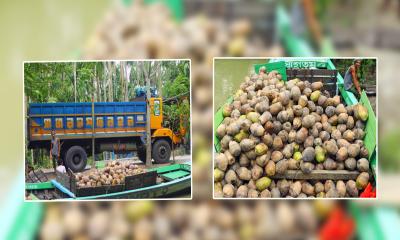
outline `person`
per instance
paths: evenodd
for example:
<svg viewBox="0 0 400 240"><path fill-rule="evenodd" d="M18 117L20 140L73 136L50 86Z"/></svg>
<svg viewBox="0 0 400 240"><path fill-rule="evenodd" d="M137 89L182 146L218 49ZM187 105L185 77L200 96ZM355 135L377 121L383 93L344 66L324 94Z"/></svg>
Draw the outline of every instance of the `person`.
<svg viewBox="0 0 400 240"><path fill-rule="evenodd" d="M353 62L353 63L348 69L345 74L344 79L344 86L346 91L350 91L351 92L355 95L358 100L361 94L361 89L359 81L357 74L360 68L361 64L361 60L359 59L355 59Z"/></svg>
<svg viewBox="0 0 400 240"><path fill-rule="evenodd" d="M56 171L60 172L61 173L66 173L66 169L64 165L63 164L62 160L60 159L58 159L58 165L56 169Z"/></svg>
<svg viewBox="0 0 400 240"><path fill-rule="evenodd" d="M56 171L56 162L58 163L60 156L60 139L56 137L56 133L55 130L52 130L51 133L51 141L50 156L50 160L52 160L53 164L54 171Z"/></svg>

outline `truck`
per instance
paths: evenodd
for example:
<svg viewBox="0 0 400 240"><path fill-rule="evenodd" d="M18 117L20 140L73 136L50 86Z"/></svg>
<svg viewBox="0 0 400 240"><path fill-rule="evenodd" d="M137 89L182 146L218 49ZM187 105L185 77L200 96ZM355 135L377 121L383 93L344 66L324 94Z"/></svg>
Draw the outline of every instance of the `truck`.
<svg viewBox="0 0 400 240"><path fill-rule="evenodd" d="M87 158L92 155L93 149L95 154L107 151L117 153L137 152L137 157L145 163L146 155L146 124L150 121L151 135L151 155L156 163L167 163L170 158L172 148L182 143L185 129L181 128L177 134L170 129L163 126L163 98L151 97L148 102L145 97L139 97L127 102L72 102L42 103L29 103L27 111L27 149L35 149L40 148L50 150L51 142L51 132L55 131L56 137L60 139L61 144L60 157L71 171L78 172L84 170L87 164ZM147 106L150 106L150 119L146 117Z"/></svg>

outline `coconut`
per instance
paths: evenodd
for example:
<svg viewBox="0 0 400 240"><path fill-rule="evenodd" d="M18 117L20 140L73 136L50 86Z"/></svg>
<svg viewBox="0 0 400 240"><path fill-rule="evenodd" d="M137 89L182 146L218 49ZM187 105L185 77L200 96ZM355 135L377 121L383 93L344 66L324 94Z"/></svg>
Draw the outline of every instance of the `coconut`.
<svg viewBox="0 0 400 240"><path fill-rule="evenodd" d="M328 117L329 118L335 115L336 113L336 108L332 106L327 106L325 110L325 112Z"/></svg>
<svg viewBox="0 0 400 240"><path fill-rule="evenodd" d="M236 184L238 181L239 180L237 176L235 171L231 169L229 169L225 174L225 175L224 179L226 183L231 184Z"/></svg>
<svg viewBox="0 0 400 240"><path fill-rule="evenodd" d="M356 184L356 182L352 180L350 180L346 182L346 190L349 195L349 196L354 197L358 197L358 190Z"/></svg>
<svg viewBox="0 0 400 240"><path fill-rule="evenodd" d="M345 147L340 147L336 154L336 160L341 161L343 161L347 159L348 155L347 148Z"/></svg>
<svg viewBox="0 0 400 240"><path fill-rule="evenodd" d="M265 129L260 125L262 124L257 123L253 123L250 127L250 131L253 136L258 137L263 136L265 131Z"/></svg>
<svg viewBox="0 0 400 240"><path fill-rule="evenodd" d="M362 129L358 128L357 128L353 130L354 136L355 134L355 139L360 140L362 140L364 138L365 134L365 133Z"/></svg>
<svg viewBox="0 0 400 240"><path fill-rule="evenodd" d="M311 87L312 91L317 91L322 89L323 85L323 83L321 82L313 82L312 84L311 82Z"/></svg>
<svg viewBox="0 0 400 240"><path fill-rule="evenodd" d="M315 168L314 164L310 162L306 162L302 161L300 163L300 168L302 172L306 174L310 174Z"/></svg>
<svg viewBox="0 0 400 240"><path fill-rule="evenodd" d="M337 140L342 138L342 136L341 132L337 129L336 129L334 130L333 130L331 134L331 138Z"/></svg>
<svg viewBox="0 0 400 240"><path fill-rule="evenodd" d="M297 161L300 161L302 159L302 155L300 151L299 153L298 151L293 154L293 159Z"/></svg>
<svg viewBox="0 0 400 240"><path fill-rule="evenodd" d="M303 151L302 156L302 160L306 162L312 162L315 158L315 149L311 147L308 147Z"/></svg>
<svg viewBox="0 0 400 240"><path fill-rule="evenodd" d="M228 149L229 147L229 143L234 139L229 135L225 135L221 140L220 142L222 150L223 149Z"/></svg>
<svg viewBox="0 0 400 240"><path fill-rule="evenodd" d="M271 154L270 150L269 152L266 152L268 153L260 156L257 156L256 161L256 162L259 166L264 167L266 165L270 158Z"/></svg>
<svg viewBox="0 0 400 240"><path fill-rule="evenodd" d="M315 190L314 185L313 187L310 183L306 182L303 182L302 185L302 192L306 194L307 195L311 196L315 194Z"/></svg>
<svg viewBox="0 0 400 240"><path fill-rule="evenodd" d="M260 122L263 126L267 121L271 121L272 120L272 116L270 112L267 111L263 113L262 114L259 119Z"/></svg>
<svg viewBox="0 0 400 240"><path fill-rule="evenodd" d="M353 158L349 158L345 160L344 165L347 170L353 171L356 167L356 160Z"/></svg>
<svg viewBox="0 0 400 240"><path fill-rule="evenodd" d="M234 196L235 192L234 186L231 184L225 184L223 187L223 196L226 197L230 198Z"/></svg>
<svg viewBox="0 0 400 240"><path fill-rule="evenodd" d="M249 166L251 161L247 156L246 154L241 154L239 158L239 165L242 166Z"/></svg>
<svg viewBox="0 0 400 240"><path fill-rule="evenodd" d="M262 168L256 164L255 164L251 170L251 175L253 180L257 180L258 179L262 176L263 172L263 168Z"/></svg>
<svg viewBox="0 0 400 240"><path fill-rule="evenodd" d="M276 172L276 166L274 162L273 161L269 161L266 165L265 168L265 172L267 176L274 176Z"/></svg>
<svg viewBox="0 0 400 240"><path fill-rule="evenodd" d="M353 142L355 138L355 136L354 132L350 130L346 130L343 134L343 138L349 142Z"/></svg>
<svg viewBox="0 0 400 240"><path fill-rule="evenodd" d="M364 146L362 148L361 146L360 153L360 157L365 158L367 158L369 156L369 152L367 148Z"/></svg>
<svg viewBox="0 0 400 240"><path fill-rule="evenodd" d="M296 160L292 158L291 157L288 161L288 169L291 170L296 170L300 169L300 161Z"/></svg>
<svg viewBox="0 0 400 240"><path fill-rule="evenodd" d="M302 126L306 128L312 128L310 127L314 126L315 122L315 117L312 115L309 115L305 116L302 120Z"/></svg>
<svg viewBox="0 0 400 240"><path fill-rule="evenodd" d="M326 153L324 149L320 146L316 146L315 149L315 157L316 161L320 163L325 161L326 157L325 155Z"/></svg>
<svg viewBox="0 0 400 240"><path fill-rule="evenodd" d="M345 197L346 193L346 187L345 183L341 180L339 180L339 182L338 180L336 184L336 188L338 196L339 197Z"/></svg>
<svg viewBox="0 0 400 240"><path fill-rule="evenodd" d="M267 177L263 177L259 179L256 182L256 187L258 191L262 191L266 189L270 186L271 182L271 179Z"/></svg>
<svg viewBox="0 0 400 240"><path fill-rule="evenodd" d="M293 128L294 130L298 130L302 125L302 119L298 117L297 117L293 119Z"/></svg>
<svg viewBox="0 0 400 240"><path fill-rule="evenodd" d="M237 189L236 196L238 198L247 198L248 194L248 187L246 185L242 185Z"/></svg>
<svg viewBox="0 0 400 240"><path fill-rule="evenodd" d="M326 150L328 154L332 155L336 155L336 154L338 150L338 148L336 142L333 140L329 140L325 142L324 143L324 149Z"/></svg>
<svg viewBox="0 0 400 240"><path fill-rule="evenodd" d="M329 158L327 158L323 163L324 169L329 170L335 170L337 168L337 164L336 163L333 159Z"/></svg>
<svg viewBox="0 0 400 240"><path fill-rule="evenodd" d="M339 130L341 134L345 132L347 130L347 126L344 124L338 124L336 127L337 130Z"/></svg>
<svg viewBox="0 0 400 240"><path fill-rule="evenodd" d="M284 123L283 123L282 127L284 132L285 130L288 134L292 129L292 126L290 122L286 122Z"/></svg>
<svg viewBox="0 0 400 240"><path fill-rule="evenodd" d="M282 153L285 158L289 158L292 157L294 150L293 144L287 144L284 148L282 152Z"/></svg>
<svg viewBox="0 0 400 240"><path fill-rule="evenodd" d="M260 117L260 114L256 112L250 112L246 114L247 119L248 119L254 123L258 122Z"/></svg>
<svg viewBox="0 0 400 240"><path fill-rule="evenodd" d="M225 154L221 153L217 153L219 154L216 154L215 160L215 164L220 170L225 171L227 168L228 164L228 160Z"/></svg>
<svg viewBox="0 0 400 240"><path fill-rule="evenodd" d="M358 171L363 172L368 172L369 170L369 162L366 158L362 158L358 160L357 163L357 167Z"/></svg>
<svg viewBox="0 0 400 240"><path fill-rule="evenodd" d="M296 142L299 144L303 143L306 139L308 135L308 130L306 128L302 127L298 132L297 130L296 137Z"/></svg>
<svg viewBox="0 0 400 240"><path fill-rule="evenodd" d="M360 146L357 144L350 144L348 147L348 153L349 157L353 157L354 158L358 156L360 152Z"/></svg>
<svg viewBox="0 0 400 240"><path fill-rule="evenodd" d="M240 132L235 135L234 138L235 141L240 143L243 139L245 139L249 137L249 134L245 131L244 130L240 130Z"/></svg>
<svg viewBox="0 0 400 240"><path fill-rule="evenodd" d="M298 105L299 105L304 108L305 107L307 106L308 102L308 100L306 96L302 95L302 97L301 95L298 101Z"/></svg>
<svg viewBox="0 0 400 240"><path fill-rule="evenodd" d="M339 194L336 188L332 188L327 192L325 197L330 198L338 198L339 196Z"/></svg>
<svg viewBox="0 0 400 240"><path fill-rule="evenodd" d="M301 95L301 91L299 87L297 86L295 86L291 88L291 96L293 100L297 102L299 99Z"/></svg>
<svg viewBox="0 0 400 240"><path fill-rule="evenodd" d="M263 155L267 152L268 148L267 145L263 143L260 143L255 146L255 151L258 157L259 156Z"/></svg>
<svg viewBox="0 0 400 240"><path fill-rule="evenodd" d="M246 138L241 141L239 146L240 146L241 151L246 152L247 152L254 148L255 146L255 144L253 140L248 138ZM234 156L238 156L240 153L235 155L231 150L230 151ZM230 145L230 150L231 148L231 143ZM235 147L236 149L236 146Z"/></svg>
<svg viewBox="0 0 400 240"><path fill-rule="evenodd" d="M358 104L353 107L354 115L354 117L359 120L366 121L368 118L368 112L367 108L360 104Z"/></svg>
<svg viewBox="0 0 400 240"><path fill-rule="evenodd" d="M224 117L226 117L231 116L232 110L233 110L231 106L232 105L227 104L225 105L224 106L222 110L222 113Z"/></svg>
<svg viewBox="0 0 400 240"><path fill-rule="evenodd" d="M226 126L225 124L221 124L220 127L219 125L216 131L216 133L219 139L220 137L220 139L223 138L226 134Z"/></svg>
<svg viewBox="0 0 400 240"><path fill-rule="evenodd" d="M214 182L218 182L222 180L224 177L224 172L218 168L215 168L214 171Z"/></svg>
<svg viewBox="0 0 400 240"><path fill-rule="evenodd" d="M347 148L350 144L347 140L343 139L341 139L337 140L337 142L338 147L341 147L339 148L343 147Z"/></svg>
<svg viewBox="0 0 400 240"><path fill-rule="evenodd" d="M277 102L271 105L269 110L271 114L275 116L276 115L283 109L282 103L281 102Z"/></svg>
<svg viewBox="0 0 400 240"><path fill-rule="evenodd" d="M258 113L262 114L267 111L269 107L269 103L268 98L265 98L263 101L259 102L255 105L255 109Z"/></svg>
<svg viewBox="0 0 400 240"><path fill-rule="evenodd" d="M266 144L268 147L272 147L273 145L273 137L269 134L265 134L262 138L262 142Z"/></svg>
<svg viewBox="0 0 400 240"><path fill-rule="evenodd" d="M287 171L288 167L288 161L285 159L281 160L276 163L276 173L280 174L284 174Z"/></svg>
<svg viewBox="0 0 400 240"><path fill-rule="evenodd" d="M245 118L247 119L243 119L243 122L242 120L240 126L241 130L247 133L249 132L247 131L249 131L252 124L252 123L249 119Z"/></svg>
<svg viewBox="0 0 400 240"><path fill-rule="evenodd" d="M303 91L303 95L307 97L310 97L312 93L312 90L310 88L306 87Z"/></svg>
<svg viewBox="0 0 400 240"><path fill-rule="evenodd" d="M335 185L333 181L331 180L326 180L324 186L324 191L327 192L331 189L333 188L334 190L335 186Z"/></svg>
<svg viewBox="0 0 400 240"><path fill-rule="evenodd" d="M320 95L320 96L317 103L318 103L319 106L325 106L325 102L327 101L327 97L323 95Z"/></svg>
<svg viewBox="0 0 400 240"><path fill-rule="evenodd" d="M300 194L302 189L302 185L300 181L296 181L291 184L290 183L289 193L291 197L296 197Z"/></svg>
<svg viewBox="0 0 400 240"><path fill-rule="evenodd" d="M241 167L236 170L237 175L239 178L240 179L246 181L250 180L252 176L251 175L251 171L245 167Z"/></svg>
<svg viewBox="0 0 400 240"><path fill-rule="evenodd" d="M229 166L230 165L234 164L235 160L234 156L228 151L225 151L224 154L226 157L228 161Z"/></svg>
<svg viewBox="0 0 400 240"><path fill-rule="evenodd" d="M369 182L369 173L367 172L363 172L357 177L356 181L356 185L357 189L361 190L365 189L366 185L367 186Z"/></svg>
<svg viewBox="0 0 400 240"><path fill-rule="evenodd" d="M282 152L278 151L273 151L271 155L271 160L276 163L277 162L283 158L283 156Z"/></svg>

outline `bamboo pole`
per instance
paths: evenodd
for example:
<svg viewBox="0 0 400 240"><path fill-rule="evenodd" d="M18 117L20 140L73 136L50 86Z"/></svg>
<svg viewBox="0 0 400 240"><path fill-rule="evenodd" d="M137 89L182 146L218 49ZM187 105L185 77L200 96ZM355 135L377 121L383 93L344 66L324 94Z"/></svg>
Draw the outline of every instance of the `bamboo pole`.
<svg viewBox="0 0 400 240"><path fill-rule="evenodd" d="M151 154L151 138L150 113L150 100L151 96L150 91L150 79L145 74L146 78L146 83L147 93L146 100L147 106L146 110L147 114L146 119L146 166L148 166L148 167L152 165L151 160L152 159Z"/></svg>
<svg viewBox="0 0 400 240"><path fill-rule="evenodd" d="M96 167L95 166L95 133L94 129L95 130L94 126L95 122L94 115L94 96L92 93L92 155L93 159L92 168Z"/></svg>

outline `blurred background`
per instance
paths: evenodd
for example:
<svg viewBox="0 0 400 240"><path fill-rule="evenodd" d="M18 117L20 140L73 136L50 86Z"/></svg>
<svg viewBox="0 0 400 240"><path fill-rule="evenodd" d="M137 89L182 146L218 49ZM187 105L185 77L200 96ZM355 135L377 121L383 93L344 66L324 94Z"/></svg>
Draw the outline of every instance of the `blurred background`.
<svg viewBox="0 0 400 240"><path fill-rule="evenodd" d="M288 1L256 0L192 1L184 0L144 1L114 0L61 1L39 0L35 1L0 1L1 36L0 54L1 138L0 179L2 186L0 202L0 239L32 238L49 239L153 239L252 239L275 238L299 239L308 238L337 239L397 239L400 222L400 192L397 186L400 181L400 129L398 125L400 110L396 106L400 99L396 72L397 62L400 56L400 1L393 0L365 1L348 1L308 0ZM23 61L33 60L122 59L139 58L188 58L192 59L193 187L193 201L161 201L74 203L52 203L47 204L23 203L24 122L23 107ZM369 56L378 58L379 172L377 201L216 201L212 200L212 94L212 63L215 56L263 56L267 57L286 56Z"/></svg>

